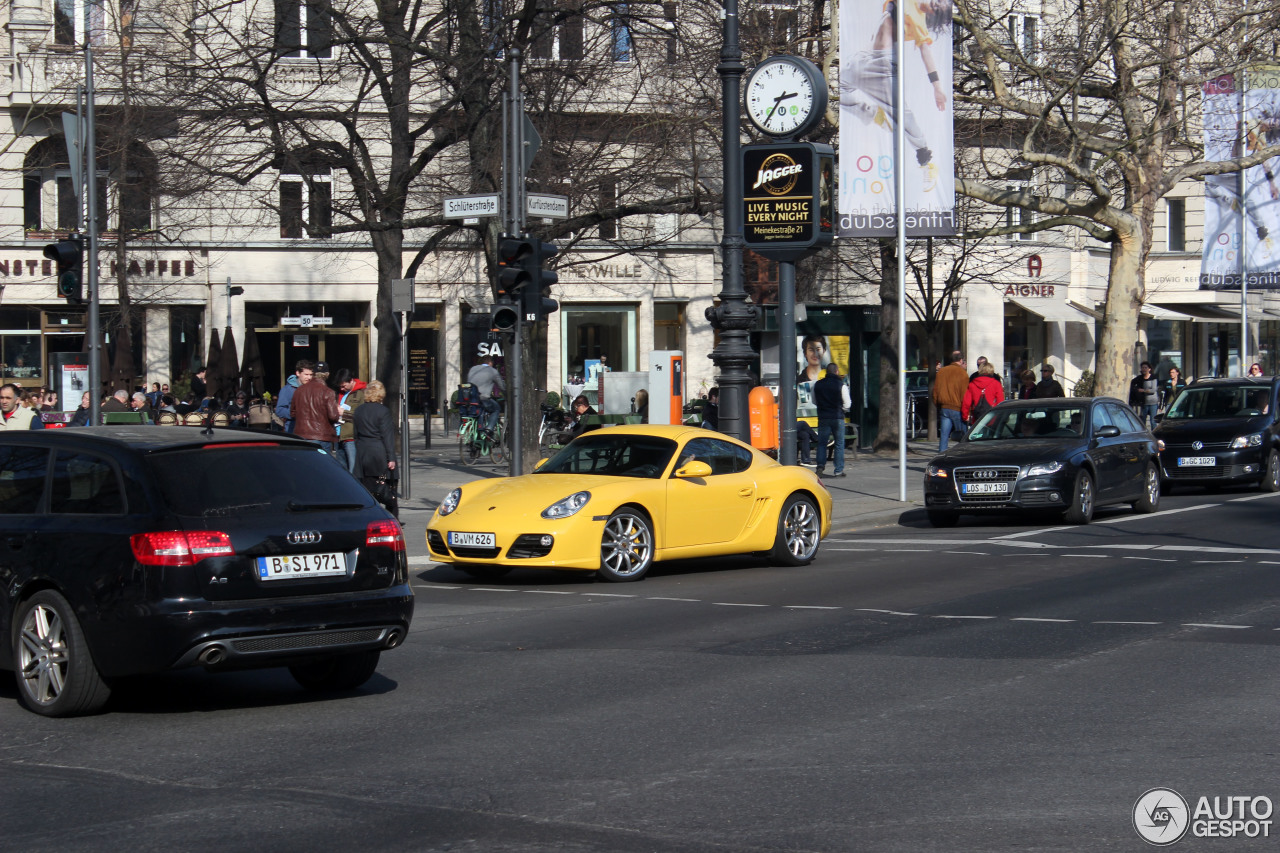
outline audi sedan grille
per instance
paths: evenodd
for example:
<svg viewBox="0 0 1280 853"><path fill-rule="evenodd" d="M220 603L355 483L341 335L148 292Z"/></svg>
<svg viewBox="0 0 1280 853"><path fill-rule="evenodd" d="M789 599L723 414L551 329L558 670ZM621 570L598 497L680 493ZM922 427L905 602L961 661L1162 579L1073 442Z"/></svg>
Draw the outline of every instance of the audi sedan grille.
<svg viewBox="0 0 1280 853"><path fill-rule="evenodd" d="M1013 496L1020 469L1016 466L976 466L955 469L953 474L958 496L963 503L976 504L991 504L1008 502ZM966 493L966 487L969 483L978 486L985 484L1001 484L1006 487L1005 491L986 493Z"/></svg>

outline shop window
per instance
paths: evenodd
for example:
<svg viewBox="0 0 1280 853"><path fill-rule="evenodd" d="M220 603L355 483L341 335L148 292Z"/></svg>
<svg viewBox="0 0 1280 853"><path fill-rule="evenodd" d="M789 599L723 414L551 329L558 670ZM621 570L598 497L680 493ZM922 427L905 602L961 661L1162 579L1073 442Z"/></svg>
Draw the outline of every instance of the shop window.
<svg viewBox="0 0 1280 853"><path fill-rule="evenodd" d="M305 0L275 0L276 28L275 40L277 55L283 57L306 58L332 58L333 27L331 16L324 3Z"/></svg>
<svg viewBox="0 0 1280 853"><path fill-rule="evenodd" d="M610 370L633 371L637 369L636 338L636 310L634 306L619 307L603 306L579 307L565 307L560 313L562 325L562 363L567 376L588 376L593 369L605 364Z"/></svg>
<svg viewBox="0 0 1280 853"><path fill-rule="evenodd" d="M3 375L19 379L33 379L42 376L41 361L41 337L39 333L30 334L3 332L0 336L0 352L3 356Z"/></svg>
<svg viewBox="0 0 1280 853"><path fill-rule="evenodd" d="M654 327L653 350L673 350L684 351L684 329L685 303L657 302L653 305Z"/></svg>
<svg viewBox="0 0 1280 853"><path fill-rule="evenodd" d="M1166 205L1167 250L1171 252L1184 252L1186 247L1185 236L1185 216L1186 212L1185 199L1179 198L1167 198Z"/></svg>

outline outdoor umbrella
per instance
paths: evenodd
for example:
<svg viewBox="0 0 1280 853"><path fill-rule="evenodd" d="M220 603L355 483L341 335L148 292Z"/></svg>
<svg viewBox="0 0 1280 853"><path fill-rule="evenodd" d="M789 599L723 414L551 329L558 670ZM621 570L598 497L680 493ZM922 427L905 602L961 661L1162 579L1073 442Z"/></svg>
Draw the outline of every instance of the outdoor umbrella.
<svg viewBox="0 0 1280 853"><path fill-rule="evenodd" d="M253 329L247 329L244 347L243 362L241 373L243 390L248 394L250 399L260 396L265 389L265 370L258 345L257 334Z"/></svg>
<svg viewBox="0 0 1280 853"><path fill-rule="evenodd" d="M224 331L220 356L218 363L218 372L224 392L219 398L225 402L229 402L233 400L237 391L240 390L239 372L239 358L232 328L228 326Z"/></svg>
<svg viewBox="0 0 1280 853"><path fill-rule="evenodd" d="M221 389L222 385L219 365L221 358L221 346L217 329L213 328L211 332L210 346L207 352L205 365L206 373L205 379L206 385L205 397L221 398Z"/></svg>

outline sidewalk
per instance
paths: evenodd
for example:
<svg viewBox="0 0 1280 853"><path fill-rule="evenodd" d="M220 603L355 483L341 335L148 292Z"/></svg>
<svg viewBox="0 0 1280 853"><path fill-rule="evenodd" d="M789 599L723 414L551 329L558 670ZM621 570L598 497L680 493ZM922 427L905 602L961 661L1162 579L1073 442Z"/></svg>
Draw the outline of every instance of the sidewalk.
<svg viewBox="0 0 1280 853"><path fill-rule="evenodd" d="M920 440L911 442L908 450L905 504L899 501L900 483L897 453L846 452L846 478L823 481L834 499L832 533L895 523L900 514L921 508L923 468L936 452L937 443ZM414 435L411 464L410 497L402 500L400 516L411 556L425 555L425 530L431 515L441 499L454 487L480 478L505 476L507 468L482 461L473 466L464 466L460 460L456 432L446 436L437 429L432 432L432 446L427 449L421 431Z"/></svg>

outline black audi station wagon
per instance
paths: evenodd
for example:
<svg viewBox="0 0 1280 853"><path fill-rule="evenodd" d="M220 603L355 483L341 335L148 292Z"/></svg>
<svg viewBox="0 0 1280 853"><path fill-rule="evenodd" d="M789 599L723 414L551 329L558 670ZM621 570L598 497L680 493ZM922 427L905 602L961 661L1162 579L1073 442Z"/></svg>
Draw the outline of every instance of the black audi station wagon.
<svg viewBox="0 0 1280 853"><path fill-rule="evenodd" d="M1153 432L1165 445L1161 457L1166 492L1174 486L1193 485L1215 487L1235 484L1256 485L1264 491L1280 491L1280 429L1275 410L1280 388L1280 377L1237 378L1197 380L1180 391Z"/></svg>
<svg viewBox="0 0 1280 853"><path fill-rule="evenodd" d="M106 703L113 678L198 666L213 670L285 666L303 687L322 690L350 689L365 683L375 672L381 651L399 646L407 635L414 608L402 528L341 465L309 442L283 435L159 426L111 426L0 434L0 667L14 669L20 698L29 709L49 717L91 713Z"/></svg>
<svg viewBox="0 0 1280 853"><path fill-rule="evenodd" d="M925 507L930 521L935 526L953 526L961 513L1029 511L1058 511L1071 523L1088 524L1097 506L1129 502L1138 512L1153 512L1158 508L1161 486L1157 441L1125 404L1111 397L1061 398L1004 402L985 415L962 440L929 462L924 480Z"/></svg>

